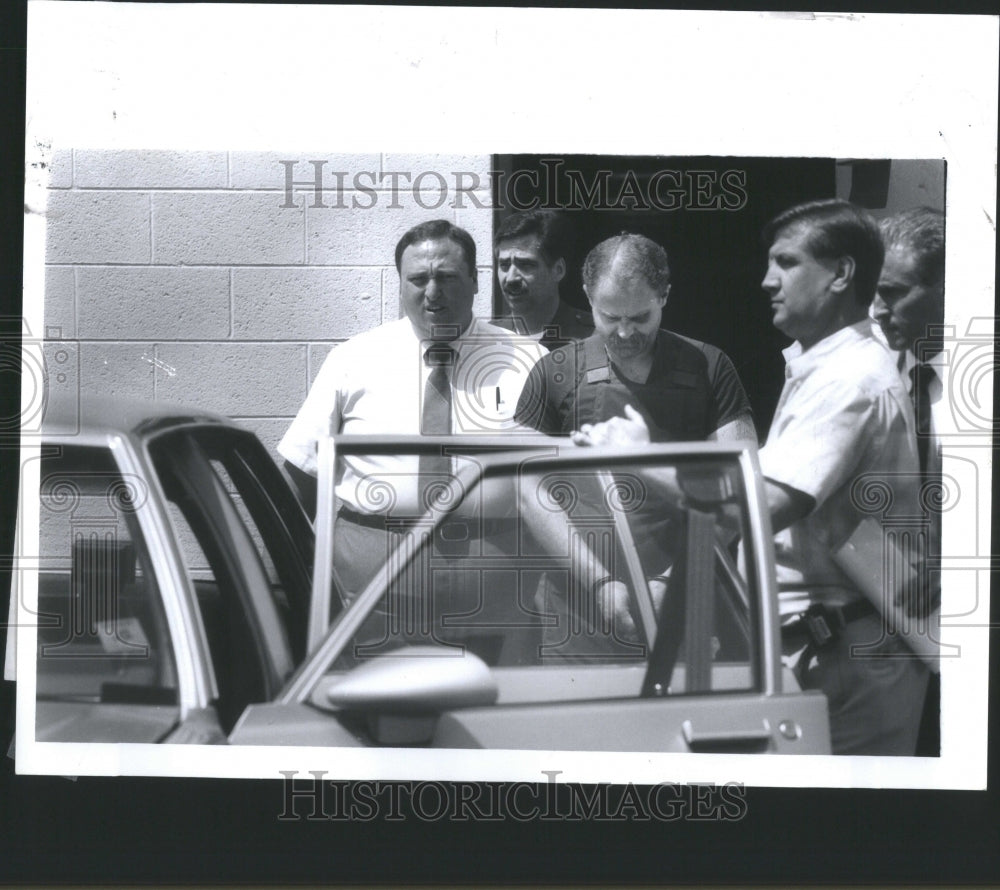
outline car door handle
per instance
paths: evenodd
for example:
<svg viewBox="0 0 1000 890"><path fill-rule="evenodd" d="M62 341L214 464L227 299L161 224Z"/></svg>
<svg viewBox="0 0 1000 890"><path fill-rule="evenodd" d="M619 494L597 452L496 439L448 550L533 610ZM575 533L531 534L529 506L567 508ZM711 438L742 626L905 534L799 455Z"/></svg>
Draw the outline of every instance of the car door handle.
<svg viewBox="0 0 1000 890"><path fill-rule="evenodd" d="M768 747L772 737L771 729L768 719L763 719L760 726L746 729L733 729L702 731L696 730L691 720L683 720L682 727L683 738L691 751L709 752L714 751L756 751Z"/></svg>

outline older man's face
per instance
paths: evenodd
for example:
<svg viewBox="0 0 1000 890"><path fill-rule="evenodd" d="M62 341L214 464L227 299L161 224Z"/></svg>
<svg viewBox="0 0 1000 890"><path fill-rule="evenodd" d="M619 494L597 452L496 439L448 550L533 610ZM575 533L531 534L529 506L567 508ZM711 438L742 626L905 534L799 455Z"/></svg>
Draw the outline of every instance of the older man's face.
<svg viewBox="0 0 1000 890"><path fill-rule="evenodd" d="M662 317L662 310L666 300L666 294L660 294L644 281L636 278L622 279L612 273L598 278L587 293L592 307L595 326L612 356L624 360L636 359L652 352Z"/></svg>
<svg viewBox="0 0 1000 890"><path fill-rule="evenodd" d="M420 242L408 246L402 254L400 269L400 296L403 309L419 337L450 340L466 329L471 323L474 297L478 290L476 275L468 268L462 248L456 243L447 238Z"/></svg>
<svg viewBox="0 0 1000 890"><path fill-rule="evenodd" d="M931 326L943 324L944 306L943 281L926 284L919 273L918 258L914 251L906 247L894 246L887 251L881 272L871 313L879 323L891 348L895 350L912 349L917 339L928 338Z"/></svg>

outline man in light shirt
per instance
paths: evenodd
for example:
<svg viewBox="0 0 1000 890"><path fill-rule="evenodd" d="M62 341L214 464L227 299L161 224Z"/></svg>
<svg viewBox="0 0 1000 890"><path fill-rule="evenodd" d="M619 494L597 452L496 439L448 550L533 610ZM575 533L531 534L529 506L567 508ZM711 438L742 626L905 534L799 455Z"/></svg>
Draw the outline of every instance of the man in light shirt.
<svg viewBox="0 0 1000 890"><path fill-rule="evenodd" d="M886 253L871 313L881 327L890 348L898 352L899 367L915 409L918 451L924 486L940 486L942 468L940 438L946 409L943 384L947 370L943 355L945 221L943 213L927 206L905 210L880 222ZM917 746L917 755L936 756L940 753L940 694L939 675L931 674ZM927 555L931 563L941 555L941 511L933 509L936 497L922 497L920 502L929 508ZM927 571L925 584L931 609L939 603L939 574Z"/></svg>
<svg viewBox="0 0 1000 890"><path fill-rule="evenodd" d="M869 311L884 256L879 230L869 214L845 201L831 200L798 205L780 214L765 229L769 263L761 286L770 298L774 326L796 341L786 350L786 380L766 444L759 453L774 530L779 581L800 593L783 595L782 614L803 613L792 626L802 628L805 646L795 667L803 687L821 689L828 699L833 753L913 755L927 682L928 668L910 652L855 581L839 557L844 546L873 513L862 489L867 483L890 488L893 507L903 513L915 511L919 473L912 408L893 356L874 335Z"/></svg>
<svg viewBox="0 0 1000 890"><path fill-rule="evenodd" d="M944 309L944 215L928 207L918 207L889 217L880 223L886 254L872 308L872 315L879 324L891 349L898 352L898 362L917 414L918 434L918 450L921 455L921 471L930 477L941 473L940 443L938 430L941 426L939 413L944 410L942 375L945 371L942 354ZM927 391L925 403L915 382L922 382ZM924 408L930 408L926 416L921 416Z"/></svg>
<svg viewBox="0 0 1000 890"><path fill-rule="evenodd" d="M473 317L473 299L477 291L476 246L470 234L446 220L434 220L411 228L398 242L395 253L403 317L356 336L330 351L300 411L277 448L308 505L315 490L317 442L329 432L344 434L423 434L432 435L493 434L517 431L513 416L526 375L545 351L540 345ZM335 562L348 599L360 592L386 560L400 518L418 518L429 506L422 482L435 473L445 482L448 467L427 470L425 462L411 455L346 457L335 487L338 509Z"/></svg>

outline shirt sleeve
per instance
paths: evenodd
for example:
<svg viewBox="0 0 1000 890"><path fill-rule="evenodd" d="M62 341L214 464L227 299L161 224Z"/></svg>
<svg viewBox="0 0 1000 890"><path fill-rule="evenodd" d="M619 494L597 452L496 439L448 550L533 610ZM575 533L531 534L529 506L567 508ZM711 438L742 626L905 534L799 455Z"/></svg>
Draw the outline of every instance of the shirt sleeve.
<svg viewBox="0 0 1000 890"><path fill-rule="evenodd" d="M561 427L554 399L553 385L548 373L552 365L550 355L545 355L531 368L520 395L514 417L515 421L520 424L550 435L561 433Z"/></svg>
<svg viewBox="0 0 1000 890"><path fill-rule="evenodd" d="M713 394L715 413L715 430L739 418L752 418L752 408L734 365L727 355L718 349L707 355L712 366L710 376Z"/></svg>
<svg viewBox="0 0 1000 890"><path fill-rule="evenodd" d="M332 428L338 432L342 424L342 408L345 403L348 382L345 368L350 363L344 361L343 346L334 348L326 358L301 408L278 445L277 450L280 455L303 471L315 476L317 472L316 452L319 439L326 436Z"/></svg>
<svg viewBox="0 0 1000 890"><path fill-rule="evenodd" d="M766 444L759 453L763 475L773 481L787 485L814 498L818 506L856 474L856 468L873 439L878 416L876 397L848 375L827 381L821 388L802 387L779 411Z"/></svg>

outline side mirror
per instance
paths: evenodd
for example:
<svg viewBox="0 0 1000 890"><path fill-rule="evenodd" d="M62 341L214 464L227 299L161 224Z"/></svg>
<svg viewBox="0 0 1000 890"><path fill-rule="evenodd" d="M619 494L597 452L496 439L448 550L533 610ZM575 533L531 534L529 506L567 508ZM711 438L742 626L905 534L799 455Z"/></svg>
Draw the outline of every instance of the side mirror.
<svg viewBox="0 0 1000 890"><path fill-rule="evenodd" d="M378 744L395 745L424 743L432 738L439 714L459 708L493 705L498 698L498 687L488 666L477 656L467 651L433 646L412 646L399 649L372 659L341 676L320 684L312 697L312 703L321 709L353 712L367 715L370 733Z"/></svg>

